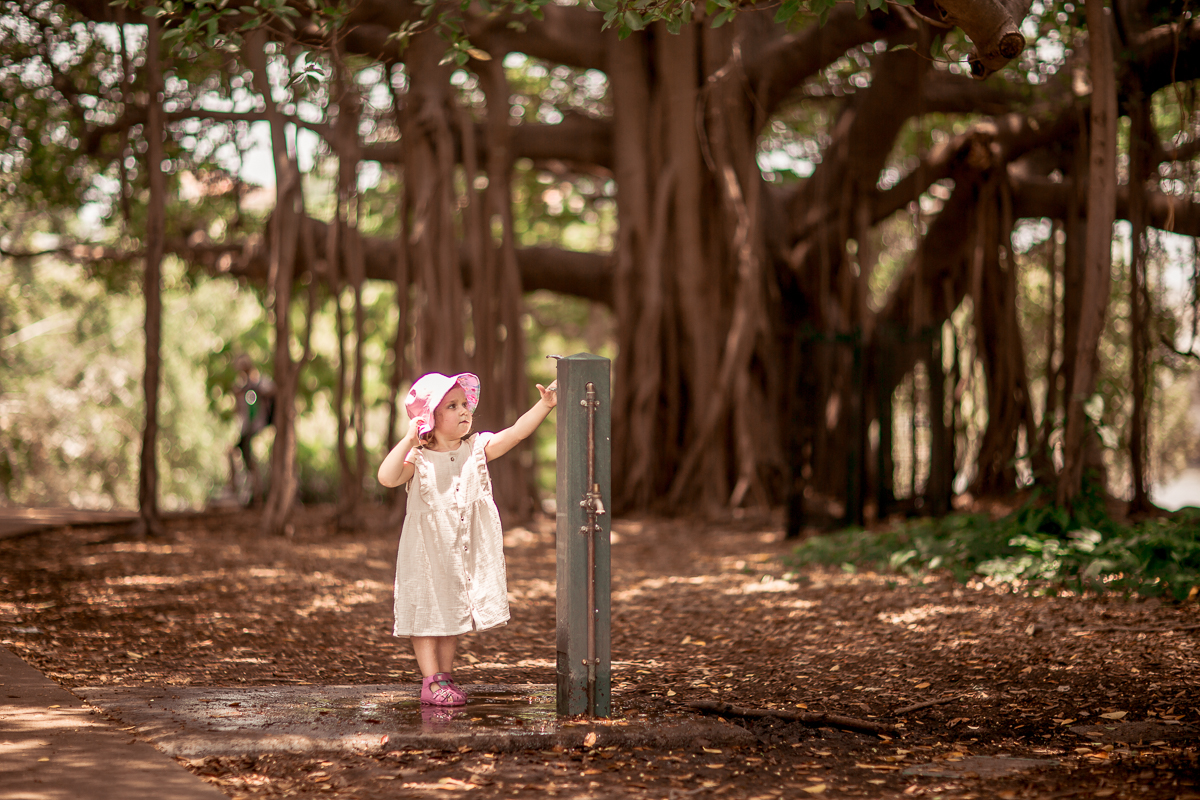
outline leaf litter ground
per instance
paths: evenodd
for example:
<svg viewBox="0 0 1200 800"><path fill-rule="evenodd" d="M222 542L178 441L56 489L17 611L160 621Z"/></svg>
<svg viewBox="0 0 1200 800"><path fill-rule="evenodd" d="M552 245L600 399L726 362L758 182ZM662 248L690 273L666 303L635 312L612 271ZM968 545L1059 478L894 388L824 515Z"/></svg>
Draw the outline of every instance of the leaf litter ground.
<svg viewBox="0 0 1200 800"><path fill-rule="evenodd" d="M899 724L898 736L884 737L769 718L730 720L755 734L756 744L733 748L699 740L679 749L565 748L497 753L394 750L378 756L270 754L185 760L185 766L236 798L305 797L359 798L424 797L695 797L1200 798L1197 730L1200 726L1200 616L1197 606L1110 597L1032 597L979 583L965 586L938 576L916 578L815 567L790 568L784 559L791 548L776 527L742 521L723 525L675 520L617 520L613 538L613 704L616 717L643 722L694 717L689 701L716 700L747 708L825 713ZM407 644L390 636L390 606L396 535L378 510L363 534L337 533L329 509L306 509L289 539L262 537L250 512L173 520L163 541L128 541L106 528L67 528L0 542L0 640L67 688L91 686L234 686L413 683L420 678ZM456 673L461 683L555 683L554 521L543 520L505 532L513 620L502 629L464 637ZM995 775L988 771L996 756L1038 760L1032 771Z"/></svg>

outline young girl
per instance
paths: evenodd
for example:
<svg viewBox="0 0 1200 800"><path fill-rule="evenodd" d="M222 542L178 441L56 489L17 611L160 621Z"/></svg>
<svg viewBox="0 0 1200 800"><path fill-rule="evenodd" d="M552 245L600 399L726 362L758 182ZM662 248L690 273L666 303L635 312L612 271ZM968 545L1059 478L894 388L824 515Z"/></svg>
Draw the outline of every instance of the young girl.
<svg viewBox="0 0 1200 800"><path fill-rule="evenodd" d="M463 705L467 698L451 677L458 636L472 630L484 630L505 624L509 618L501 522L492 494L487 462L501 456L530 435L557 404L556 383L537 387L542 398L510 427L497 433L470 433L479 395L479 379L470 372L452 376L429 372L414 383L404 404L411 423L404 438L388 453L378 470L378 479L383 486L394 487L409 483L407 509L398 551L394 606L394 635L410 637L422 677L421 702L441 706Z"/></svg>

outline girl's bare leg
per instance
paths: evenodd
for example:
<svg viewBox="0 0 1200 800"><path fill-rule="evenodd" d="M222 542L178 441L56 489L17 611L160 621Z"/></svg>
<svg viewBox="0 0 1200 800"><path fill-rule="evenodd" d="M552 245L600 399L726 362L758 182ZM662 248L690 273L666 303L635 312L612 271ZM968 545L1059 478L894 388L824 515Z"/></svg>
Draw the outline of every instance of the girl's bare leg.
<svg viewBox="0 0 1200 800"><path fill-rule="evenodd" d="M440 672L451 673L457 646L458 636L413 636L411 640L415 656L422 674L424 678Z"/></svg>
<svg viewBox="0 0 1200 800"><path fill-rule="evenodd" d="M437 637L437 643L436 643L438 671L443 673L452 674L453 664L457 648L458 636L448 636L446 637Z"/></svg>

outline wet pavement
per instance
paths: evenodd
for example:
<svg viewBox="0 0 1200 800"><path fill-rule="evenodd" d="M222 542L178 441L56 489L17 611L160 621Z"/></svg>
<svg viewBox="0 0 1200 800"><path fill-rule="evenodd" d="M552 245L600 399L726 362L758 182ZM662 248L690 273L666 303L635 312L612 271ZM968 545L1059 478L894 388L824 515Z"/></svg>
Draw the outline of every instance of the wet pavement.
<svg viewBox="0 0 1200 800"><path fill-rule="evenodd" d="M463 748L497 751L611 745L677 747L702 739L714 744L749 743L755 737L746 730L714 719L613 719L561 718L556 715L553 685L463 685L469 696L467 705L453 709L421 706L415 685L303 686L203 688L92 687L75 690L91 704L136 729L137 735L168 755L191 758L285 752L295 753L328 752L376 753L405 748L456 749Z"/></svg>

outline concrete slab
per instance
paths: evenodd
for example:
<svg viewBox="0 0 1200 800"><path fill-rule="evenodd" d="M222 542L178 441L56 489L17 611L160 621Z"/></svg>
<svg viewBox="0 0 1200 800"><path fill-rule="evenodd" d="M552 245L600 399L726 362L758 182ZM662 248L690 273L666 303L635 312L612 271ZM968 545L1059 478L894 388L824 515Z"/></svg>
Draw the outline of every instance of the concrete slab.
<svg viewBox="0 0 1200 800"><path fill-rule="evenodd" d="M1059 766L1059 762L1054 760L1020 758L1000 756L969 756L955 761L942 761L908 767L902 771L903 775L946 778L979 778L988 779L1006 776L1035 769Z"/></svg>
<svg viewBox="0 0 1200 800"><path fill-rule="evenodd" d="M0 800L163 800L226 800L226 796L144 742L88 707L77 697L56 684L6 648L0 646Z"/></svg>
<svg viewBox="0 0 1200 800"><path fill-rule="evenodd" d="M613 745L672 747L690 746L702 739L709 743L752 743L756 738L745 729L717 720L611 720L556 717L554 687L547 685L464 685L470 699L465 706L450 709L421 706L416 684L408 685L306 686L199 688L94 687L77 690L86 700L137 729L138 734L169 755L191 758L219 755L249 755L270 752L384 752L407 747L450 750L463 747L494 751Z"/></svg>
<svg viewBox="0 0 1200 800"><path fill-rule="evenodd" d="M1200 731L1191 726L1170 721L1150 721L1108 722L1093 723L1069 727L1070 731L1092 742L1119 744L1139 744L1168 743L1184 741L1196 742L1200 737Z"/></svg>

